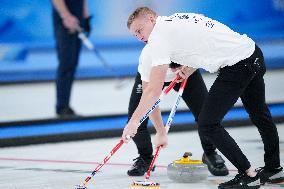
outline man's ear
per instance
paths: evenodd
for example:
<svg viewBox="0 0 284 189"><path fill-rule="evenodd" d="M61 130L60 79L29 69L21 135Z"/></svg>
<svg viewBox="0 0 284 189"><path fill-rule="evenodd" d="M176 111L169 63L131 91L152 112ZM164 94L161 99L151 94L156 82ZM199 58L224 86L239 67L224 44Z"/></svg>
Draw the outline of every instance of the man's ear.
<svg viewBox="0 0 284 189"><path fill-rule="evenodd" d="M155 22L155 16L154 16L151 14L148 15L149 20L153 23Z"/></svg>

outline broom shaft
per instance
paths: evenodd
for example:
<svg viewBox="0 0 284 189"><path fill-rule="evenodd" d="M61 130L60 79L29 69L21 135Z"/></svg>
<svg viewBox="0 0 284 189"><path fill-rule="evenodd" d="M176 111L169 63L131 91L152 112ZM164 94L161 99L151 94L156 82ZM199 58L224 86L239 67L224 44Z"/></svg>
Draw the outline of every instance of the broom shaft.
<svg viewBox="0 0 284 189"><path fill-rule="evenodd" d="M167 134L171 125L176 112L178 106L183 93L185 87L187 82L187 78L186 80L183 80L183 81L178 92L178 95L175 102L174 106L172 108L165 127L166 129ZM151 170L153 169L154 165L155 162L158 156L161 149L161 146L158 146L156 150L155 154L152 160L148 170L145 176L145 180L148 180L150 178Z"/></svg>

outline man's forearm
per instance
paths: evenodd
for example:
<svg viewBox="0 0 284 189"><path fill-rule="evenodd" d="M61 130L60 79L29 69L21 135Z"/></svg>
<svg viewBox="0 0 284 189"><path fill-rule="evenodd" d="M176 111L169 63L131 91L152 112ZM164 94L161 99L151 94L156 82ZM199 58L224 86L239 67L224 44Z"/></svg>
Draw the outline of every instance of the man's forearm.
<svg viewBox="0 0 284 189"><path fill-rule="evenodd" d="M156 93L150 89L146 89L143 93L137 108L136 109L131 118L129 122L130 123L134 123L132 124L138 125L140 120L152 107L158 99L159 97L159 93Z"/></svg>
<svg viewBox="0 0 284 189"><path fill-rule="evenodd" d="M142 82L143 92L138 106L132 116L129 122L130 123L134 125L138 125L139 122L142 116L143 116L149 111L159 98L161 94L164 83L165 78L168 67L168 65L164 65L160 66L157 66L153 67L151 71L150 80L152 82Z"/></svg>
<svg viewBox="0 0 284 189"><path fill-rule="evenodd" d="M54 6L61 18L64 18L70 15L71 15L71 14L66 5L64 1L65 0L52 0L52 2Z"/></svg>
<svg viewBox="0 0 284 189"><path fill-rule="evenodd" d="M161 133L161 134L165 133L166 130L165 130L161 114L160 108L158 107L151 113L153 114L150 114L149 118L150 118L155 128L157 133Z"/></svg>

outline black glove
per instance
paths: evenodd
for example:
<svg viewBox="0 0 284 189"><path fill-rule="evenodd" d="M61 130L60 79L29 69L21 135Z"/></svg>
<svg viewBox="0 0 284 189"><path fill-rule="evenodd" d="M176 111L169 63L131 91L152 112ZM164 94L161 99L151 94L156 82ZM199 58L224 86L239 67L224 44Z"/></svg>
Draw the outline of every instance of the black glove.
<svg viewBox="0 0 284 189"><path fill-rule="evenodd" d="M92 29L91 24L91 22L92 16L87 16L89 17L85 18L84 23L84 31L88 37L90 34Z"/></svg>
<svg viewBox="0 0 284 189"><path fill-rule="evenodd" d="M174 69L179 68L177 67L181 67L181 65L171 61L170 65L169 63L169 68Z"/></svg>

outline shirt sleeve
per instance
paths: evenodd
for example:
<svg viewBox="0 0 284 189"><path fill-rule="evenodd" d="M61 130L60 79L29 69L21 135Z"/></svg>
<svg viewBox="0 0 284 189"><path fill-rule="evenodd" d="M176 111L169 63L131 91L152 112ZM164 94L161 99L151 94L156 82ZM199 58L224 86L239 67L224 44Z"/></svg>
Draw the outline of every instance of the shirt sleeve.
<svg viewBox="0 0 284 189"><path fill-rule="evenodd" d="M170 52L168 47L167 49L167 45L162 43L157 43L161 45L159 45L151 46L151 52L152 66L156 66L160 65L169 64L171 63L170 56Z"/></svg>
<svg viewBox="0 0 284 189"><path fill-rule="evenodd" d="M151 57L149 53L149 50L147 46L145 46L141 52L139 59L138 72L139 72L141 76L141 80L147 82L149 82L150 78L150 73L152 68L152 64Z"/></svg>

